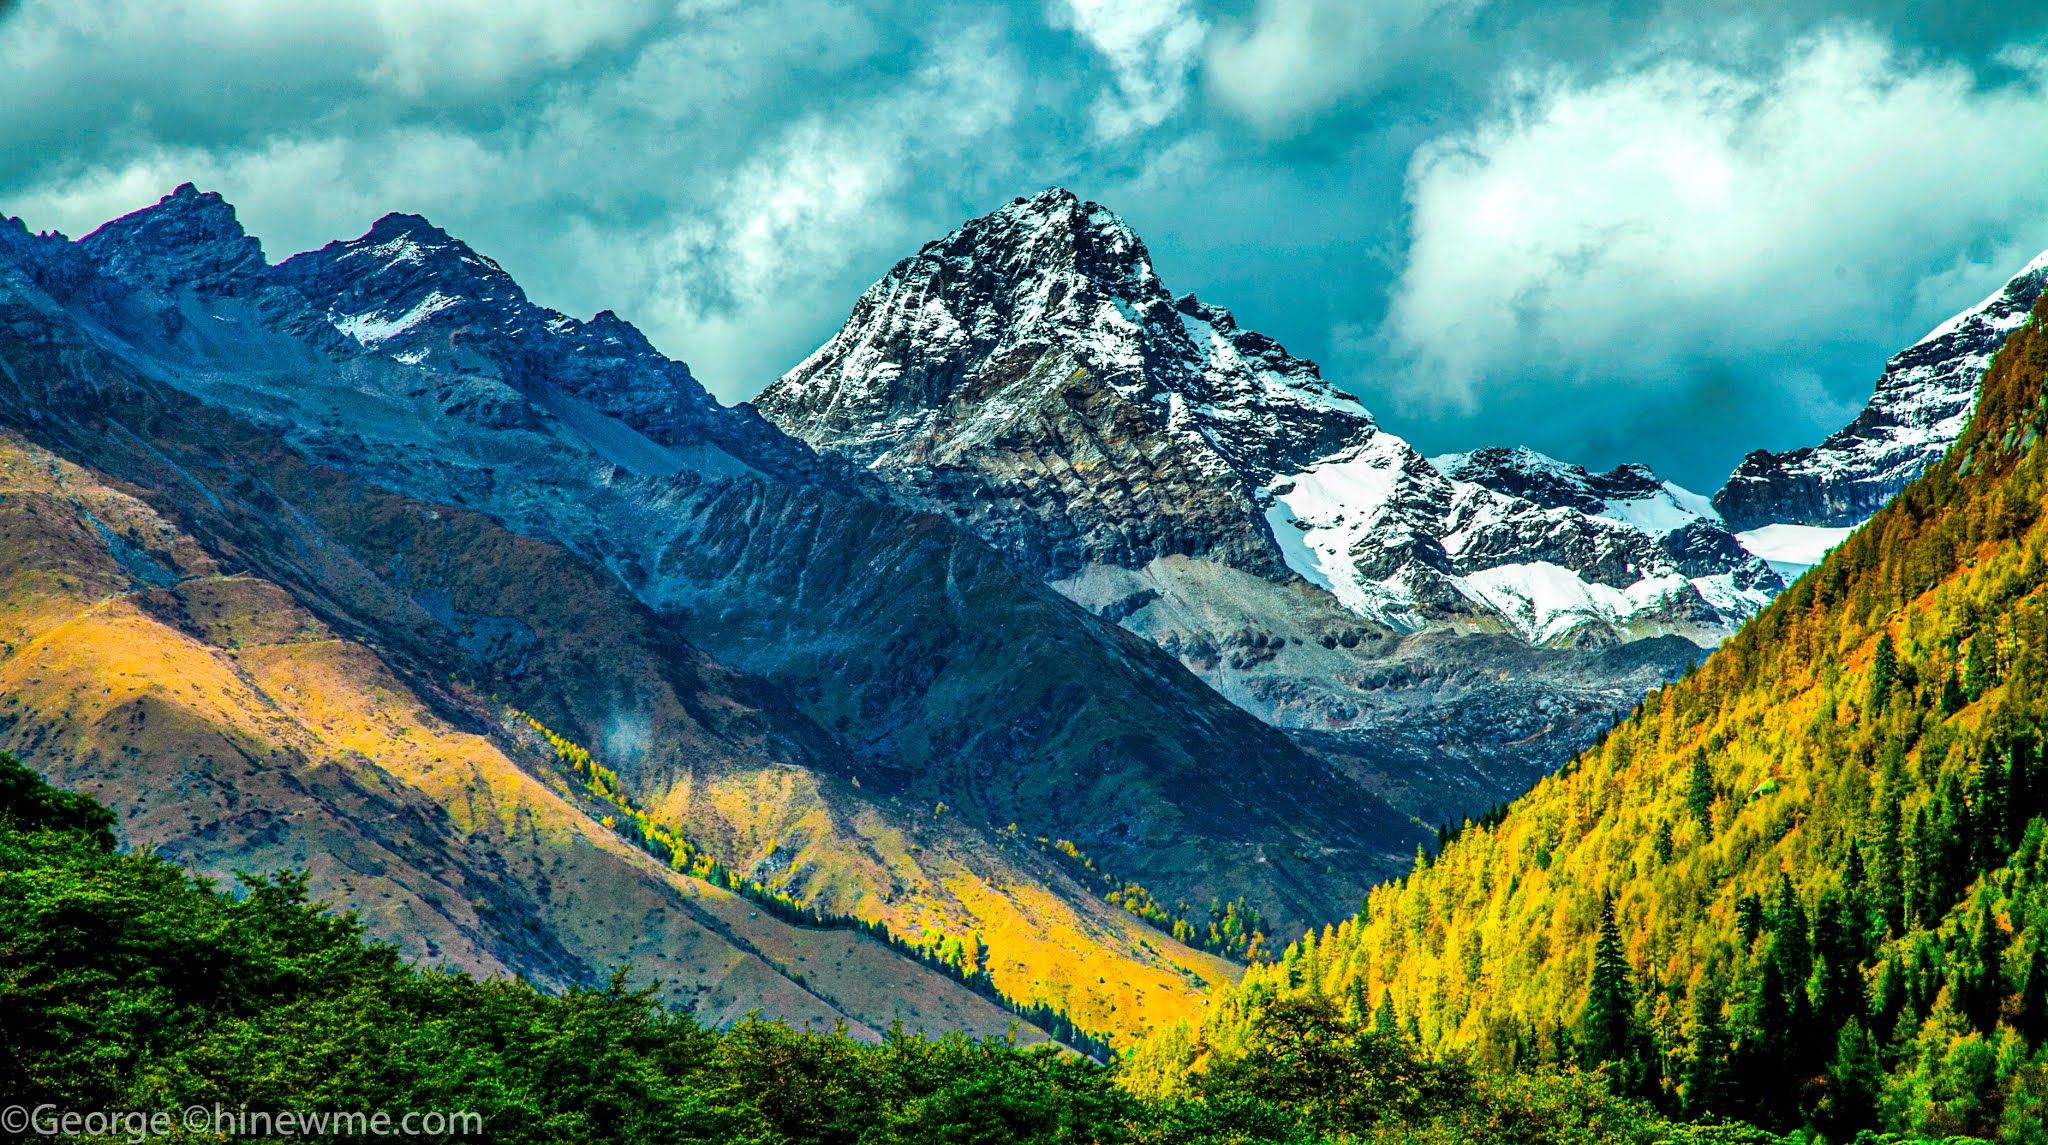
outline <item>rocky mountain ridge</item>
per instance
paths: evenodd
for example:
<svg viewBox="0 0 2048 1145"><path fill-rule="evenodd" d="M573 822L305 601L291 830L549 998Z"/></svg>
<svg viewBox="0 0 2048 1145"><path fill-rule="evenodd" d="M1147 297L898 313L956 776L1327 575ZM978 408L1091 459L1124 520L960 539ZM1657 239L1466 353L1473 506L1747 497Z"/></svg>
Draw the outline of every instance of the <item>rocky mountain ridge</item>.
<svg viewBox="0 0 2048 1145"><path fill-rule="evenodd" d="M1140 239L1112 212L1055 187L968 223L899 263L862 295L843 329L754 401L765 417L798 438L863 470L902 502L953 518L1090 610L1160 645L1217 690L1426 818L1454 817L1519 792L1618 710L1682 668L1782 587L1773 569L1740 548L1705 500L1634 466L1599 475L1523 450L1486 450L1434 463L1379 425L1361 403L1219 306L1165 290Z"/></svg>

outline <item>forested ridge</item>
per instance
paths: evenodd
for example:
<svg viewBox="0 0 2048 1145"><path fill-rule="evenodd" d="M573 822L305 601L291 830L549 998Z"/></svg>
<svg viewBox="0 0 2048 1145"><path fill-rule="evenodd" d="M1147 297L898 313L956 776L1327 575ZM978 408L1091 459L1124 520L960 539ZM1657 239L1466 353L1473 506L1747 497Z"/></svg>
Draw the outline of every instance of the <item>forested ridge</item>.
<svg viewBox="0 0 2048 1145"><path fill-rule="evenodd" d="M1651 695L1599 742L1502 813L1448 832L1440 852L1371 894L1357 917L1305 937L1222 998L1201 1027L1159 1037L1140 1055L1163 1084L1235 1058L1264 1010L1287 999L1322 998L1351 1015L1501 1071L1577 1062L1678 1117L1727 1116L1843 1142L1874 1132L2034 1143L2048 1139L2048 774L2042 735L2048 720L2048 464L2044 304L2039 304L1990 365L1972 423L1952 451L1685 678Z"/></svg>

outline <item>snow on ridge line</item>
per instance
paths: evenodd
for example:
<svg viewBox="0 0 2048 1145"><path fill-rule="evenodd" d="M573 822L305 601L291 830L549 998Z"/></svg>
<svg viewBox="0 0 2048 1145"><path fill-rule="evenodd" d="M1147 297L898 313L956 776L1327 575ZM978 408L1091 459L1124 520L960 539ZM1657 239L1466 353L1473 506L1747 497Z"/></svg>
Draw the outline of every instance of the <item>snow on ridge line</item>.
<svg viewBox="0 0 2048 1145"><path fill-rule="evenodd" d="M1653 538L1659 538L1703 519L1719 524L1721 519L1709 500L1666 480L1657 494L1640 498L1607 500L1596 516L1628 525Z"/></svg>
<svg viewBox="0 0 2048 1145"><path fill-rule="evenodd" d="M1955 332L1970 320L1979 318L2002 299L2014 281L2037 271L2048 269L2048 251L2043 251L1979 303L1949 318L1913 344L1919 346ZM1988 323L1995 329L2005 330L2013 328L2025 322L2027 312L2023 309L2002 321L1995 319Z"/></svg>

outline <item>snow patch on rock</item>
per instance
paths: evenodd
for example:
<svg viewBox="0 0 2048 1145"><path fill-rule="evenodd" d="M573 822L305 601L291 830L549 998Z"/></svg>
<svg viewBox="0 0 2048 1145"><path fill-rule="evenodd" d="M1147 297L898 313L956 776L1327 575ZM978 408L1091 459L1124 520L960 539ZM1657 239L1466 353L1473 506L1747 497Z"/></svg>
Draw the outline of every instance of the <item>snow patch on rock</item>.
<svg viewBox="0 0 2048 1145"><path fill-rule="evenodd" d="M335 329L367 348L373 348L409 331L434 314L456 304L459 300L435 290L407 310L393 317L381 311L373 311L362 314L339 316L330 313L329 320Z"/></svg>

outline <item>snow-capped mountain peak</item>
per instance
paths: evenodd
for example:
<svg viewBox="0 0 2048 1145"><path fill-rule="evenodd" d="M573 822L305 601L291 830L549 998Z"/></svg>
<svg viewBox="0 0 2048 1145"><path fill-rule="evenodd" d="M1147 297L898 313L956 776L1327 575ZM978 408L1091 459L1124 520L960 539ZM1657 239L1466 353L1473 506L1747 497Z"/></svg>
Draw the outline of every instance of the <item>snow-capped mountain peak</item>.
<svg viewBox="0 0 2048 1145"><path fill-rule="evenodd" d="M982 405L987 394L968 381L1020 375L1048 352L1062 353L1161 427L1177 408L1190 431L1201 433L1234 465L1260 475L1281 472L1367 438L1376 428L1361 403L1327 385L1314 364L1288 355L1276 342L1240 327L1228 311L1185 295L1176 301L1160 282L1144 244L1115 213L1055 186L970 222L899 263L864 293L842 330L755 400L764 413L801 438L871 462L902 440Z"/></svg>

